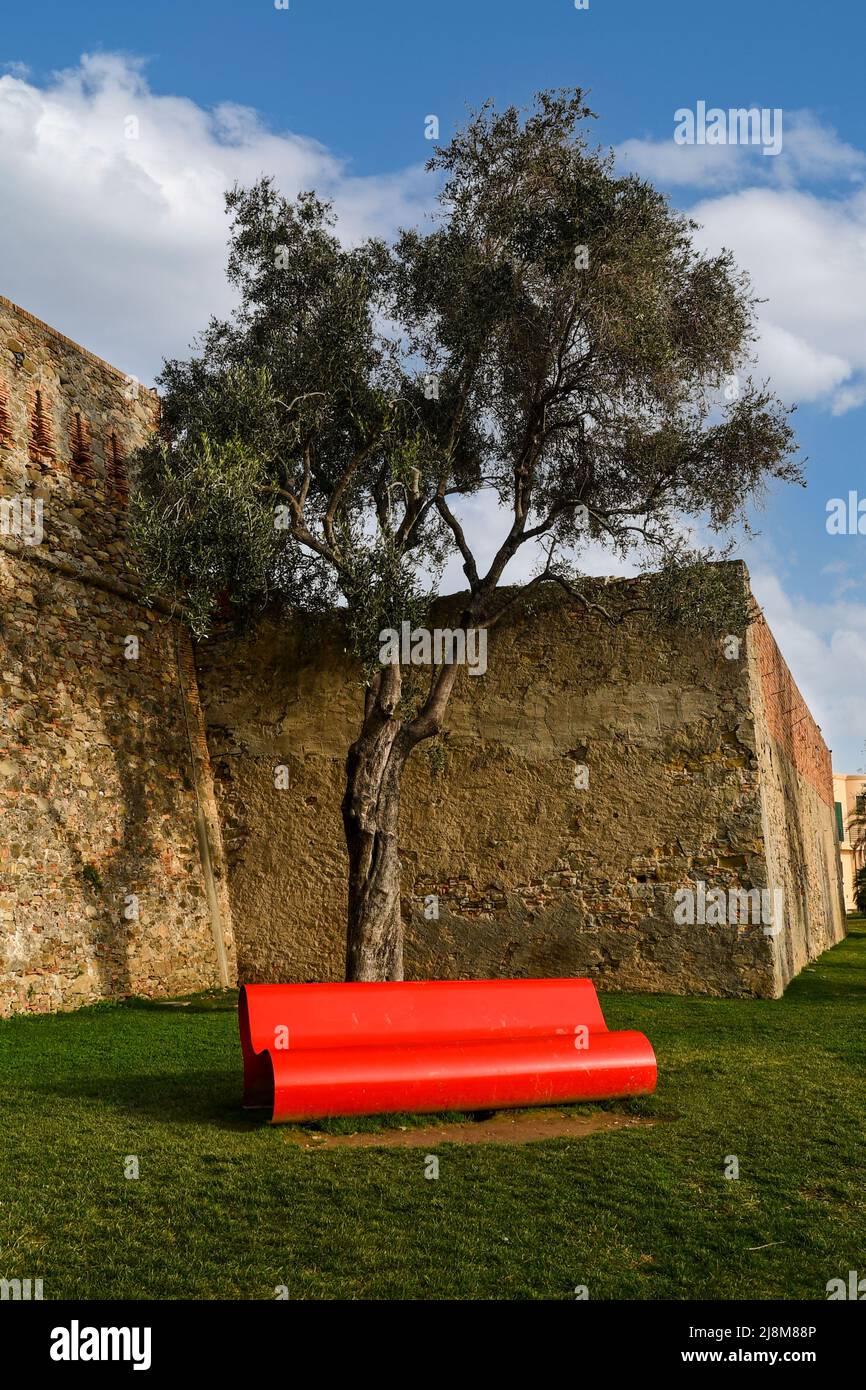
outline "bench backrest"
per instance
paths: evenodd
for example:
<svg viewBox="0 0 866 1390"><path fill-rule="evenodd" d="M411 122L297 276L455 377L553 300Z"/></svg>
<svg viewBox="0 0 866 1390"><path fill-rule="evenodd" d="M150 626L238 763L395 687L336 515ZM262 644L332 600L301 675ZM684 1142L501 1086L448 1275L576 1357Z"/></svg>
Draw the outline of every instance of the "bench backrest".
<svg viewBox="0 0 866 1390"><path fill-rule="evenodd" d="M491 980L366 983L247 985L241 990L239 1022L244 1053L273 1048L278 1029L285 1029L281 1043L290 1050L386 1043L397 1045L424 1042L573 1035L579 1026L592 1032L607 1031L593 983L585 979Z"/></svg>

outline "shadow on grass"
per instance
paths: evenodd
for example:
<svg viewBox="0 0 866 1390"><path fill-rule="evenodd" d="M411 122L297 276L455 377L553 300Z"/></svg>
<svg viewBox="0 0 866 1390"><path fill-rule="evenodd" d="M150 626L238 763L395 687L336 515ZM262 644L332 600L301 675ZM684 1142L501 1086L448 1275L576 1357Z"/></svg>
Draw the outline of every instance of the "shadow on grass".
<svg viewBox="0 0 866 1390"><path fill-rule="evenodd" d="M548 1101L537 1107L510 1107L470 1111L401 1112L376 1115L357 1115L329 1117L296 1123L293 1128L336 1136L360 1133L374 1133L401 1128L424 1128L434 1125L464 1124L470 1127L490 1120L501 1114L528 1113L535 1109L554 1110L563 1114L589 1117L600 1112L616 1113L631 1117L676 1118L662 1113L654 1095L569 1104Z"/></svg>
<svg viewBox="0 0 866 1390"><path fill-rule="evenodd" d="M249 1132L269 1128L266 1110L244 1110L240 1103L240 1075L235 1071L211 1070L180 1074L77 1077L33 1084L21 1089L24 1094L48 1096L61 1100L81 1101L99 1108L107 1107L128 1116L146 1118L174 1126L209 1126L232 1132ZM473 1125L490 1119L500 1112L485 1110L469 1112L452 1111L339 1116L301 1122L291 1127L335 1136L428 1126L432 1123ZM604 1110L628 1115L658 1117L655 1097L637 1097L624 1100L549 1106L566 1114L589 1115Z"/></svg>
<svg viewBox="0 0 866 1390"><path fill-rule="evenodd" d="M157 999L135 996L120 1001L118 1006L129 1011L187 1014L223 1012L236 1013L238 1005L238 991L233 990L208 993L170 999Z"/></svg>
<svg viewBox="0 0 866 1390"><path fill-rule="evenodd" d="M20 1083L21 1071L10 1070L11 1089L20 1095L75 1102L177 1127L209 1126L230 1132L253 1132L267 1128L266 1113L241 1109L242 1069L236 1031L232 1033L231 1048L238 1060L230 1066L193 1069L192 1046L201 1029L184 1030L180 1021L187 1014L234 1014L237 998L235 991L213 991L172 1000L138 998L38 1020L12 1020L6 1025L22 1046L31 1028L46 1042L45 1050L34 1070L38 1079ZM684 999L672 996L632 996L627 1002L628 1011L644 1008L643 1026L662 1041L666 1014L678 1041L693 1032L707 1049L704 1069L709 1077L718 1069L713 1047L727 1055L727 1033L735 1043L746 1024L753 1039L765 1030L770 1040L783 1024L790 1042L813 1028L811 1006L804 1014L801 1006L862 1005L866 987L855 938L866 937L866 920L848 919L849 941L827 953L792 982L783 998L777 1001ZM305 1123L302 1127L333 1135L430 1124L431 1116L406 1113L396 1115L335 1117ZM636 1116L676 1120L659 1094L562 1108L577 1111L613 1110ZM163 1058L167 1068L160 1074L125 1071L131 1035L139 1058L143 1047L157 1066ZM471 1124L491 1112L443 1112L437 1121ZM221 1041L224 1025L214 1020L215 1043L223 1054L229 1038ZM63 1067L68 1056L77 1072L52 1076L52 1066ZM139 1037L144 1015L153 1025L153 1037ZM694 1078L700 1069L692 1055L686 1066ZM616 1014L623 996L611 995L611 1013ZM115 1041L126 1056L110 1061ZM101 1066L94 1052L105 1048L110 1053ZM57 1028L63 1031L62 1039L51 1042ZM128 1036L116 1038L115 1026Z"/></svg>
<svg viewBox="0 0 866 1390"><path fill-rule="evenodd" d="M261 1112L243 1110L240 1102L241 1080L238 1070L205 1070L183 1074L125 1074L119 1077L104 1073L90 1077L60 1078L26 1086L26 1093L88 1103L101 1108L109 1107L130 1116L140 1116L168 1124L182 1126L209 1125L228 1130L247 1131L262 1128Z"/></svg>

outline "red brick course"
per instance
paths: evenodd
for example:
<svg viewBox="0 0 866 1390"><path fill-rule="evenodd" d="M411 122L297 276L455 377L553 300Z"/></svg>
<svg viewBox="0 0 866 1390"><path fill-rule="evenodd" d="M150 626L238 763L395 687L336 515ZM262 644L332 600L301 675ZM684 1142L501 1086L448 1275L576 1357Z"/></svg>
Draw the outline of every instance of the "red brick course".
<svg viewBox="0 0 866 1390"><path fill-rule="evenodd" d="M829 806L834 805L831 754L800 692L764 618L760 615L753 624L752 635L756 651L764 706L770 733L781 746L798 772L818 793Z"/></svg>

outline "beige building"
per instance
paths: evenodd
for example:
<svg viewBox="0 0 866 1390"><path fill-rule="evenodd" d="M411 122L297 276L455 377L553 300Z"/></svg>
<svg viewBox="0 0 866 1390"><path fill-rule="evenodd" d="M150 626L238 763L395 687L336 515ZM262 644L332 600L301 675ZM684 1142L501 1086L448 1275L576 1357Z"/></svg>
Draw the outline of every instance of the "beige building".
<svg viewBox="0 0 866 1390"><path fill-rule="evenodd" d="M866 837L866 820L861 827L851 825L852 817L861 814L866 816L866 777L862 774L833 774L833 784L839 845L843 879L844 898L846 910L851 911L855 910L854 883L856 871L866 863L866 846L855 842L862 836Z"/></svg>

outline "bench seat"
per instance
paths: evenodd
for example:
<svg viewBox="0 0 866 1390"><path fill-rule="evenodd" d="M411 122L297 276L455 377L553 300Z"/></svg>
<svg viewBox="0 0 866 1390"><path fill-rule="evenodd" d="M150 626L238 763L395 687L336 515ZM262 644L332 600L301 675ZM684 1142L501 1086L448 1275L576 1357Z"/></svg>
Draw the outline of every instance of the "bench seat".
<svg viewBox="0 0 866 1390"><path fill-rule="evenodd" d="M239 1020L244 1062L244 1106L269 1110L273 1123L342 1115L487 1109L552 1104L650 1093L656 1084L656 1060L647 1038L635 1031L610 1032L605 1025L593 984L585 980L488 980L366 984L250 985L241 990Z"/></svg>

